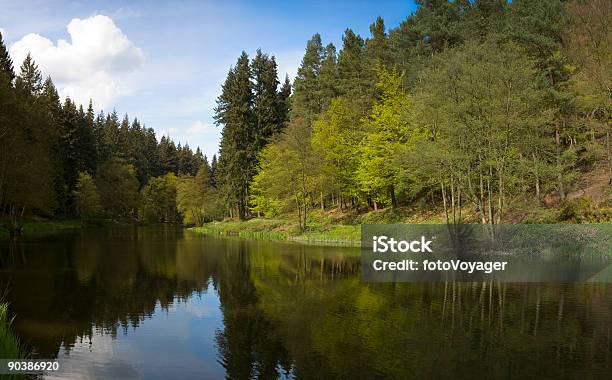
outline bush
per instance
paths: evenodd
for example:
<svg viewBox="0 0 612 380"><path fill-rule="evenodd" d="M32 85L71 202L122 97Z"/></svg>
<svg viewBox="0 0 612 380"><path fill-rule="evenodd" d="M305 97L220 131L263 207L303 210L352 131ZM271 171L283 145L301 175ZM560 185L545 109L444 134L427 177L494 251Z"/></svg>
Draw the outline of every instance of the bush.
<svg viewBox="0 0 612 380"><path fill-rule="evenodd" d="M559 217L559 221L570 221L574 222L579 223L583 222L584 217L591 211L592 201L591 197L580 197L572 200L565 201L561 210Z"/></svg>

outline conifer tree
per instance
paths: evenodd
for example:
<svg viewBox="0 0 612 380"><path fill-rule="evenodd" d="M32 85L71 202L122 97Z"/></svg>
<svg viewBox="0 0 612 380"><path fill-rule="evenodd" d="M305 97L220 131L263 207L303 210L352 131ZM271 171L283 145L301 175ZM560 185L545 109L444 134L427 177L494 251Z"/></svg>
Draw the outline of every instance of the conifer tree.
<svg viewBox="0 0 612 380"><path fill-rule="evenodd" d="M34 97L38 96L41 92L43 88L42 75L37 65L34 61L29 52L21 66L21 72L16 81L16 88L21 91L29 95Z"/></svg>
<svg viewBox="0 0 612 380"><path fill-rule="evenodd" d="M217 156L218 155L214 154L210 165L211 168L210 173L210 182L212 186L216 188L217 186L217 181L216 179L218 167Z"/></svg>
<svg viewBox="0 0 612 380"><path fill-rule="evenodd" d="M277 114L278 114L280 126L281 130L285 128L288 122L291 109L291 100L292 86L290 81L288 75L286 75L282 86L278 94L278 103L277 101L278 109Z"/></svg>
<svg viewBox="0 0 612 380"><path fill-rule="evenodd" d="M373 71L369 69L368 65L365 58L365 43L362 37L354 33L351 29L347 29L343 37L343 46L338 57L338 86L340 94L350 99L358 106L358 110L366 113L375 96L375 87L372 79Z"/></svg>
<svg viewBox="0 0 612 380"><path fill-rule="evenodd" d="M219 168L217 180L221 185L232 215L245 219L248 213L248 194L249 184L255 172L254 151L252 142L256 135L253 120L253 95L251 87L251 71L247 54L244 51L238 59L236 67L231 69L222 88L222 94L218 97L215 118L216 124L224 126L220 145Z"/></svg>
<svg viewBox="0 0 612 380"><path fill-rule="evenodd" d="M172 172L176 174L178 173L178 169L179 161L177 149L173 141L168 137L162 136L159 146L159 155L160 165L162 173Z"/></svg>
<svg viewBox="0 0 612 380"><path fill-rule="evenodd" d="M6 80L11 84L15 78L15 74L12 60L4 43L2 34L0 31L0 72L4 73L4 79L0 75L0 80Z"/></svg>
<svg viewBox="0 0 612 380"><path fill-rule="evenodd" d="M253 82L253 115L255 126L252 151L255 154L266 145L270 138L282 129L283 118L279 113L280 108L279 103L278 89L277 66L274 57L268 57L259 48L252 62L251 67Z"/></svg>
<svg viewBox="0 0 612 380"><path fill-rule="evenodd" d="M332 99L339 95L338 82L338 71L337 54L335 46L331 43L326 46L325 51L324 58L322 62L320 72L318 76L319 88L319 96L323 104L323 108L327 108L327 107Z"/></svg>
<svg viewBox="0 0 612 380"><path fill-rule="evenodd" d="M319 97L320 85L318 78L324 54L321 38L319 34L315 34L307 43L306 50L293 85L294 91L292 98L292 118L302 118L307 125L311 125L323 108Z"/></svg>

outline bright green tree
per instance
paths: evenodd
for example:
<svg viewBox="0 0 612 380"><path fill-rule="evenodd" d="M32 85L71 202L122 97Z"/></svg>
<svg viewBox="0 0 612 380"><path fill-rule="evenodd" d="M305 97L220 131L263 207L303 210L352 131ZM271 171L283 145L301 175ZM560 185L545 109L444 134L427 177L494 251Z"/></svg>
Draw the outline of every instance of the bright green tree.
<svg viewBox="0 0 612 380"><path fill-rule="evenodd" d="M103 207L107 215L114 219L135 217L138 206L139 196L138 190L139 186L134 167L118 158L112 158L106 162L100 167L95 181L101 197Z"/></svg>
<svg viewBox="0 0 612 380"><path fill-rule="evenodd" d="M178 221L177 205L176 204L178 179L174 173L170 172L162 176L156 177L151 177L141 191L141 215L144 220L157 223L162 222L166 222L173 223Z"/></svg>
<svg viewBox="0 0 612 380"><path fill-rule="evenodd" d="M183 222L187 225L193 225L200 226L204 223L222 217L222 205L219 198L217 189L212 186L210 180L210 170L207 164L203 164L198 171L197 176L185 176L180 178L177 185L177 207L183 218Z"/></svg>
<svg viewBox="0 0 612 380"><path fill-rule="evenodd" d="M368 195L372 198L374 208L377 209L379 202L391 203L395 208L396 204L396 189L398 170L395 160L398 151L402 145L410 144L423 133L419 129L414 127L414 122L411 113L411 98L402 87L402 77L381 67L378 74L379 78L378 86L382 93L378 102L374 104L369 117L364 120L366 133L359 147L360 155L360 164L357 170L356 175L361 191Z"/></svg>
<svg viewBox="0 0 612 380"><path fill-rule="evenodd" d="M359 117L359 112L355 111L355 106L346 97L339 97L332 100L327 110L314 124L312 136L312 142L318 153L324 158L325 168L321 168L332 178L333 187L338 190L339 195L347 199L359 196L359 190L355 176L360 160L359 145L364 133Z"/></svg>
<svg viewBox="0 0 612 380"><path fill-rule="evenodd" d="M73 195L76 210L82 221L85 221L102 215L102 208L101 199L94 181L92 177L86 172L80 172L78 178L75 190Z"/></svg>

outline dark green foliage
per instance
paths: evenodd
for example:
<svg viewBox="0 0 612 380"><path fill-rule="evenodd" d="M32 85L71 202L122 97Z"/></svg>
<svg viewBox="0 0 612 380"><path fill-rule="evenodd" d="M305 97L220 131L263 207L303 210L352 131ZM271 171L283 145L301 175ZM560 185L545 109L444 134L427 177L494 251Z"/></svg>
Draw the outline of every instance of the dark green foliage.
<svg viewBox="0 0 612 380"><path fill-rule="evenodd" d="M323 108L319 97L320 85L319 81L317 80L323 59L324 55L324 50L321 39L320 34L315 34L307 43L306 50L293 85L294 87L294 93L292 97L292 117L296 117L304 119L308 123L312 123L318 114Z"/></svg>
<svg viewBox="0 0 612 380"><path fill-rule="evenodd" d="M215 118L216 123L223 126L218 168L216 164L211 182L216 186L221 188L228 208L232 214L241 218L247 217L249 212L249 185L256 171L259 152L268 144L271 139L282 131L287 123L289 111L289 96L291 92L291 86L287 78L280 92L275 58L258 51L252 63L244 52L238 59L236 66L230 70L222 89L222 94L218 97Z"/></svg>
<svg viewBox="0 0 612 380"><path fill-rule="evenodd" d="M16 89L27 96L36 97L41 93L43 87L42 76L38 67L33 60L30 54L28 54L20 68L20 74L17 78L15 83Z"/></svg>
<svg viewBox="0 0 612 380"><path fill-rule="evenodd" d="M169 172L178 173L178 169L179 161L177 149L173 141L168 137L162 136L159 146L159 156L160 164L161 168L164 173Z"/></svg>
<svg viewBox="0 0 612 380"><path fill-rule="evenodd" d="M253 94L251 86L251 71L247 54L243 52L238 59L236 67L231 69L222 88L222 93L217 100L215 120L217 124L224 126L220 146L218 181L224 189L229 208L235 210L236 216L243 218L247 217L248 207L248 189L249 183L254 173L254 160L256 152L253 151L254 141L256 137L253 113Z"/></svg>
<svg viewBox="0 0 612 380"><path fill-rule="evenodd" d="M15 75L12 61L10 57L7 49L4 43L2 33L0 33L0 72L4 73L0 76L0 80L5 80L10 84L15 79Z"/></svg>
<svg viewBox="0 0 612 380"><path fill-rule="evenodd" d="M270 138L281 130L284 120L284 115L278 113L283 106L278 103L284 100L278 94L278 83L277 66L274 57L270 57L258 50L256 55L251 64L251 69L253 80L253 115L255 127L253 142L253 150L256 152L266 145Z"/></svg>
<svg viewBox="0 0 612 380"><path fill-rule="evenodd" d="M60 98L51 78L42 81L42 75L32 57L28 55L21 66L20 74L16 78L12 70L12 63L0 35L0 212L15 221L24 215L65 216L90 214L83 211L83 203L76 196L84 193L79 188L79 173L88 173L102 185L102 197L111 217L130 217L135 215L138 190L152 176L159 176L169 171L195 175L203 160L201 152L195 155L187 145L180 149L181 162L174 144L169 138L163 138L162 143L158 144L154 131L144 126L136 119L130 122L127 114L120 123L116 112L95 115L93 101L89 102L87 109L67 98L61 105ZM121 180L118 190L122 191L123 197L118 198L119 205L113 205L113 180ZM131 181L132 174L137 178L136 182Z"/></svg>

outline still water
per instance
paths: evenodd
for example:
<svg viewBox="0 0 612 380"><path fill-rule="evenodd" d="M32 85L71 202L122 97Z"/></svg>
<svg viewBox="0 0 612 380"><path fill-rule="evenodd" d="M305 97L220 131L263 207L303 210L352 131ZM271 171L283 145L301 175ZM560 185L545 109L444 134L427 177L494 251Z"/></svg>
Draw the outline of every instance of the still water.
<svg viewBox="0 0 612 380"><path fill-rule="evenodd" d="M14 329L36 358L58 358L62 370L45 378L163 379L274 378L318 379L407 378L612 378L612 286L603 284L513 284L477 283L370 284L361 282L358 248L326 247L203 236L179 229L162 227L91 230L27 239L17 242L0 242L0 285L8 290L7 296L14 319Z"/></svg>

